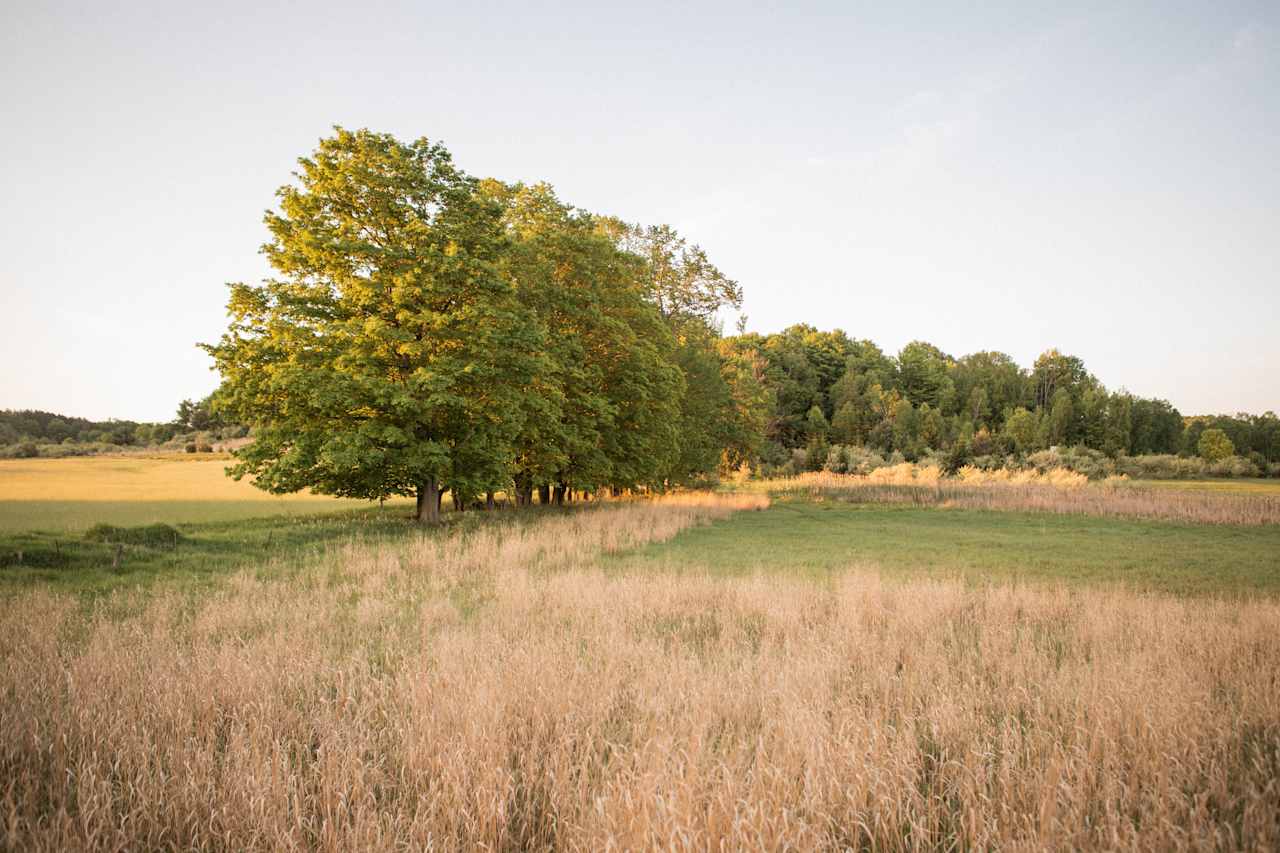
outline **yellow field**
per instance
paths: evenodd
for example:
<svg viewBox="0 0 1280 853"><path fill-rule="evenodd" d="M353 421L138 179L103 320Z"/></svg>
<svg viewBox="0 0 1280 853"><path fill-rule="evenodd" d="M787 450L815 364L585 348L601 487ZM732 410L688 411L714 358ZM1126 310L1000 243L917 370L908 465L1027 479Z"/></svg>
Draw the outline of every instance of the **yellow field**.
<svg viewBox="0 0 1280 853"><path fill-rule="evenodd" d="M1271 495L1280 496L1280 479L1217 479L1215 480L1134 480L1134 484L1148 487L1168 489L1256 495Z"/></svg>
<svg viewBox="0 0 1280 853"><path fill-rule="evenodd" d="M367 506L367 502L303 493L280 497L255 489L248 480L235 481L224 474L230 456L173 454L149 456L112 456L0 461L0 531L84 529L100 522L122 525L216 521Z"/></svg>

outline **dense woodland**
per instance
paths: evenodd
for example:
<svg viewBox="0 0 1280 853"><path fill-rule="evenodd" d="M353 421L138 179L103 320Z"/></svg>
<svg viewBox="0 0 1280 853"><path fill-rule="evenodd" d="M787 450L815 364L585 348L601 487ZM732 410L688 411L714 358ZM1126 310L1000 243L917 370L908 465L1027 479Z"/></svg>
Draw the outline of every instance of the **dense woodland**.
<svg viewBox="0 0 1280 853"><path fill-rule="evenodd" d="M250 429L255 441L238 451L234 473L277 493L310 489L351 497L417 496L420 518L434 520L446 490L460 507L509 493L518 503L563 501L583 493L703 483L728 474L792 474L807 470L855 471L886 462L927 460L943 467L1025 465L1055 448L1055 461L1098 474L1130 471L1145 476L1280 474L1280 421L1275 414L1186 417L1167 402L1108 389L1075 357L1049 349L1026 369L1001 352L981 352L957 357L919 340L890 355L868 340L800 324L775 334L722 334L719 318L742 303L740 287L672 227L632 224L572 207L548 185L473 179L458 168L442 144L339 129L306 159L265 220L271 238L262 248L276 275L259 285L232 284L229 329L220 342L206 346L224 380L212 400L184 401L173 424L99 423L36 412L0 413L0 443L13 455L50 455L48 445L94 442L117 446L158 443L198 430Z"/></svg>

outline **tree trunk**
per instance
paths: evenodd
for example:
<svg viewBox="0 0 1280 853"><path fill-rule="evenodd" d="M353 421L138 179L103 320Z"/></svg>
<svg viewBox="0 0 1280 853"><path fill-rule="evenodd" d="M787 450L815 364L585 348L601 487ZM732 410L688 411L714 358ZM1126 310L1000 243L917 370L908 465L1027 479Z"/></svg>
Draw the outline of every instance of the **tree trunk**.
<svg viewBox="0 0 1280 853"><path fill-rule="evenodd" d="M485 495L485 510L493 510L495 507L495 499L493 490L488 490Z"/></svg>
<svg viewBox="0 0 1280 853"><path fill-rule="evenodd" d="M440 505L439 500L440 492L437 487L435 478L429 478L417 488L416 503L416 520L421 523L428 524L435 524L440 522Z"/></svg>
<svg viewBox="0 0 1280 853"><path fill-rule="evenodd" d="M539 498L541 505L549 505L551 501L551 486L547 484L538 488Z"/></svg>
<svg viewBox="0 0 1280 853"><path fill-rule="evenodd" d="M563 506L565 502L566 488L564 485L558 485L553 488L552 502L557 506Z"/></svg>

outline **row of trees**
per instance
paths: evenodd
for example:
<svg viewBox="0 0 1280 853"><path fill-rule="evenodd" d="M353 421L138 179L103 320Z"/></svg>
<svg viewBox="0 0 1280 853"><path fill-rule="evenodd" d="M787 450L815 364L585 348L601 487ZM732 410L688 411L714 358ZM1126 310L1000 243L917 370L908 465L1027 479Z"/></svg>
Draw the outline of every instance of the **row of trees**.
<svg viewBox="0 0 1280 853"><path fill-rule="evenodd" d="M32 457L65 453L90 453L118 448L136 448L162 445L193 433L217 432L242 435L243 431L213 411L212 396L197 401L185 400L179 405L174 421L162 423L121 420L93 421L88 419L35 410L0 410L0 456Z"/></svg>
<svg viewBox="0 0 1280 853"><path fill-rule="evenodd" d="M231 326L219 343L206 346L223 378L216 406L227 418L253 426L255 441L240 452L233 473L274 492L313 490L350 497L416 496L419 520L435 522L446 489L460 508L506 489L520 502L565 500L572 492L659 486L692 482L714 474L726 452L744 455L755 441L750 414L718 349L717 310L741 303L739 287L669 227L642 227L584 212L560 201L550 187L475 180L456 167L444 146L422 139L406 144L388 135L338 128L279 192L280 209L265 216L271 239L262 249L277 275L259 286L236 284L231 287Z"/></svg>
<svg viewBox="0 0 1280 853"><path fill-rule="evenodd" d="M171 439L181 431L181 425L118 420L98 421L35 410L0 410L0 447L27 446L29 453L12 455L38 455L37 445L109 445L117 447L136 447L162 443Z"/></svg>
<svg viewBox="0 0 1280 853"><path fill-rule="evenodd" d="M1230 440L1231 452L1258 457L1263 462L1280 462L1280 421L1275 414L1185 418L1167 401L1110 391L1075 357L1049 349L1027 370L1001 352L981 352L956 358L925 342L913 342L891 357L870 341L853 339L840 330L826 332L799 324L774 335L743 334L720 342L723 354L753 365L769 401L760 455L766 464L783 465L797 448L808 452L809 467L820 467L828 444L863 446L916 459L931 451L955 452L959 455L1025 454L1055 446L1084 446L1113 455L1171 454L1198 455L1205 430L1219 430ZM1225 446L1214 444L1216 454Z"/></svg>
<svg viewBox="0 0 1280 853"><path fill-rule="evenodd" d="M771 335L720 335L717 312L740 305L741 291L696 247L667 226L644 227L573 208L547 186L474 179L457 167L442 144L340 128L306 159L265 220L271 237L262 249L276 274L260 285L232 284L229 329L218 343L205 345L223 379L211 410L191 404L182 420L220 419L252 427L255 440L240 452L233 473L276 493L310 489L350 497L416 496L420 520L436 521L445 490L461 508L506 490L519 502L562 502L574 493L687 484L742 466L823 465L830 444L859 445L913 458L944 451L956 457L1024 453L1059 445L1081 445L1114 454L1197 452L1205 429L1223 430L1235 451L1280 461L1280 430L1275 417L1186 420L1167 402L1110 392L1075 358L1050 349L1027 371L1001 352L981 352L955 359L928 343L913 342L891 357L871 342L802 325Z"/></svg>

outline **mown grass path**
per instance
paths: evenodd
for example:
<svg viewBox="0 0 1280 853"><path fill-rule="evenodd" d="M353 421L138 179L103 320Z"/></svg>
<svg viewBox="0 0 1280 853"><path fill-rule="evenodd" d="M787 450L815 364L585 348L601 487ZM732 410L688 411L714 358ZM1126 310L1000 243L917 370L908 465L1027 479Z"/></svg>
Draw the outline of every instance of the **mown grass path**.
<svg viewBox="0 0 1280 853"><path fill-rule="evenodd" d="M1242 527L1176 524L1148 521L1063 515L776 500L765 512L741 513L710 526L693 529L671 541L610 559L613 569L689 570L736 574L775 570L819 577L857 565L879 567L892 574L958 576L977 582L1039 581L1121 585L1181 594L1280 595L1280 526Z"/></svg>

